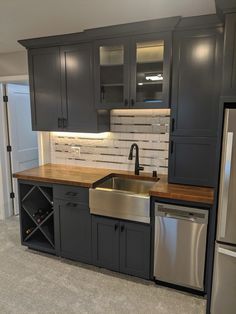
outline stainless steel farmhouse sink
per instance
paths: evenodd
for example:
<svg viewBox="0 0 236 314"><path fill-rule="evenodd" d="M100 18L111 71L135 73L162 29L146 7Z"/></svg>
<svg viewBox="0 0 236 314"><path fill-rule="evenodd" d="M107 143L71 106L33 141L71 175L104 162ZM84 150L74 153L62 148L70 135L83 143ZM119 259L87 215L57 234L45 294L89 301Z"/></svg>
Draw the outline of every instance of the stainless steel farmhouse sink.
<svg viewBox="0 0 236 314"><path fill-rule="evenodd" d="M93 214L112 217L141 222L148 223L150 222L150 199L149 192L150 190L158 180L158 178L152 179L145 179L129 178L117 176L112 176L96 184L94 188L90 188L89 195L89 202L90 212Z"/></svg>

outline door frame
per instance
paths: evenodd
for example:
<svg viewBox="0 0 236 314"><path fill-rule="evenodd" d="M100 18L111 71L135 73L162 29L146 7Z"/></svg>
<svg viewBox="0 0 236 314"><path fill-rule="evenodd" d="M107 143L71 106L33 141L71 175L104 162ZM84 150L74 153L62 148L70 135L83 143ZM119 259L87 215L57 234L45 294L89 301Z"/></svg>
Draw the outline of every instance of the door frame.
<svg viewBox="0 0 236 314"><path fill-rule="evenodd" d="M11 191L11 181L10 168L8 152L4 149L5 150L0 150L0 220L5 219L15 214L12 200L9 196ZM17 75L15 76L0 76L0 134L4 134L0 138L0 147L6 147L8 135L7 136L6 115L6 111L3 100L4 91L3 90L3 84L20 83L27 81L29 82L29 75ZM50 145L50 132L37 132L38 138L39 166L51 162Z"/></svg>
<svg viewBox="0 0 236 314"><path fill-rule="evenodd" d="M13 215L15 215L13 201L10 197L12 190L13 183L11 171L11 164L9 154L5 148L0 151L0 219L5 219ZM7 117L7 113L5 103L3 100L3 97L5 93L5 89L4 84L16 83L20 83L24 81L28 81L29 79L28 75L18 75L15 76L0 77L0 134L4 135L0 137L0 147L6 147L8 144L8 140L9 136L8 134Z"/></svg>

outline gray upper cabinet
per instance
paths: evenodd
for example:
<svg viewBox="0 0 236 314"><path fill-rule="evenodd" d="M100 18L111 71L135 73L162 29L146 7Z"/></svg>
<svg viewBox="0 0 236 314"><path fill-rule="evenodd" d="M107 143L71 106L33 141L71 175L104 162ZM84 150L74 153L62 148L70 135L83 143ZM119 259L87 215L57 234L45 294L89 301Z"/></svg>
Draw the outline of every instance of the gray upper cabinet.
<svg viewBox="0 0 236 314"><path fill-rule="evenodd" d="M217 12L221 13L222 14L236 12L236 4L235 0L215 0L216 8Z"/></svg>
<svg viewBox="0 0 236 314"><path fill-rule="evenodd" d="M225 40L224 41L224 64L223 66L224 70L223 77L223 96L236 96L236 13L226 14Z"/></svg>
<svg viewBox="0 0 236 314"><path fill-rule="evenodd" d="M169 108L169 92L171 57L171 47L172 37L170 32L163 32L165 33L152 34L148 34L132 37L130 53L130 62L131 66L130 73L130 107L147 109L158 108Z"/></svg>
<svg viewBox="0 0 236 314"><path fill-rule="evenodd" d="M165 108L169 107L169 88L171 55L171 32L148 34L126 37L100 40L96 41L94 46L95 60L94 72L95 82L95 101L96 107L100 109L137 108Z"/></svg>
<svg viewBox="0 0 236 314"><path fill-rule="evenodd" d="M195 17L183 19L174 34L173 49L173 58L172 81L170 141L169 158L169 172L168 174L169 182L174 183L208 186L216 187L217 183L216 177L217 171L216 145L218 133L219 123L220 94L222 78L223 34L223 30L219 21L214 17Z"/></svg>
<svg viewBox="0 0 236 314"><path fill-rule="evenodd" d="M94 45L95 63L94 70L95 100L95 104L97 108L107 109L118 108L127 108L129 104L128 102L129 94L129 59L128 38L120 38L116 39L112 39L102 40L96 41Z"/></svg>
<svg viewBox="0 0 236 314"><path fill-rule="evenodd" d="M161 19L111 26L87 30L80 33L69 34L31 39L19 40L19 43L28 49L29 61L29 72L31 96L33 130L40 131L100 132L110 131L110 119L109 110L117 108L169 108L169 99L172 38L172 32L180 20L180 16Z"/></svg>
<svg viewBox="0 0 236 314"><path fill-rule="evenodd" d="M94 107L93 86L93 62L92 45L89 43L82 43L82 44L65 47L60 48L61 55L62 75L62 94L63 126L67 131L90 132L95 132L99 131L98 118L99 112L96 111Z"/></svg>
<svg viewBox="0 0 236 314"><path fill-rule="evenodd" d="M88 43L82 43L78 45L66 46L51 48L33 49L29 50L29 64L31 99L33 130L44 131L100 132L109 131L109 113L104 111L99 111L94 107L93 84L93 53L92 44Z"/></svg>
<svg viewBox="0 0 236 314"><path fill-rule="evenodd" d="M203 29L197 29L177 31L174 35L173 52L173 67L171 111L172 123L172 135L193 136L217 136L218 111L221 81L222 35L222 28L213 28Z"/></svg>
<svg viewBox="0 0 236 314"><path fill-rule="evenodd" d="M216 141L214 138L196 137L183 137L178 136L174 137L171 137L170 141L169 164L169 182L174 183L186 184L204 186L210 186L214 187L216 184L217 164Z"/></svg>
<svg viewBox="0 0 236 314"><path fill-rule="evenodd" d="M62 110L61 87L61 82L60 78L61 74L60 55L60 49L55 47L53 48L33 49L29 51L28 59L29 61L29 71L30 89L31 101L32 123L33 130L39 130L43 131L58 130L61 125Z"/></svg>

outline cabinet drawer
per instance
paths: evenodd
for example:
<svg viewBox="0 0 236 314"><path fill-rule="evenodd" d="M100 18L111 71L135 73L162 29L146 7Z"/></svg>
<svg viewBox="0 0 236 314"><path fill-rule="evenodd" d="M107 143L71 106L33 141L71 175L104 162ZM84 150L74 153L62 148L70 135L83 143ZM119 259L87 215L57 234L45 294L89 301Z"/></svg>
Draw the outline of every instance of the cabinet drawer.
<svg viewBox="0 0 236 314"><path fill-rule="evenodd" d="M54 188L54 197L57 199L67 200L73 202L85 203L88 204L89 200L89 189L87 188L70 186L62 185L55 185Z"/></svg>

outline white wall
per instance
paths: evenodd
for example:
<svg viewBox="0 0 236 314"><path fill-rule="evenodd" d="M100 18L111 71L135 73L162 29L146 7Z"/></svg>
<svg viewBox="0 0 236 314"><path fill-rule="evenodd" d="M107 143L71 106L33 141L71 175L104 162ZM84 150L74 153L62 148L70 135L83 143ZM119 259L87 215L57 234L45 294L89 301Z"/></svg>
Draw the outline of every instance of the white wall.
<svg viewBox="0 0 236 314"><path fill-rule="evenodd" d="M0 56L0 77L14 76L21 75L27 75L28 73L27 58L27 52L25 51L18 51L20 52L5 53L1 53Z"/></svg>

